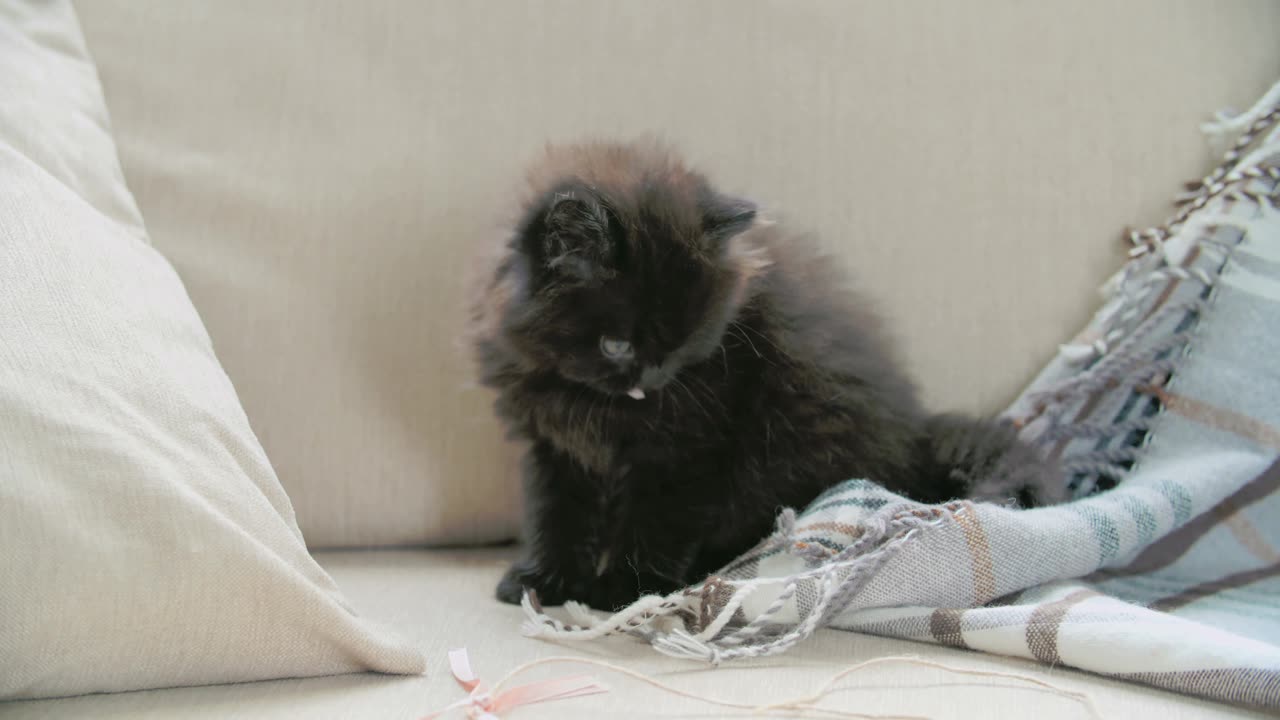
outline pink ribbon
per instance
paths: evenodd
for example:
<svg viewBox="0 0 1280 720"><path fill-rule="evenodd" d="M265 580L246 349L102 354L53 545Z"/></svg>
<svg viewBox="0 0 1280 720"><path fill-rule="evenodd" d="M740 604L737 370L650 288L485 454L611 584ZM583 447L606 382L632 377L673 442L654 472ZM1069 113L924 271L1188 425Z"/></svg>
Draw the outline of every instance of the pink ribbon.
<svg viewBox="0 0 1280 720"><path fill-rule="evenodd" d="M448 655L451 672L460 685L469 692L469 696L441 710L424 716L421 720L432 720L452 710L463 708L471 720L499 720L500 714L515 707L547 701L565 699L607 692L608 688L586 675L577 675L539 681L518 686L491 694L471 668L467 651L464 647L450 651Z"/></svg>

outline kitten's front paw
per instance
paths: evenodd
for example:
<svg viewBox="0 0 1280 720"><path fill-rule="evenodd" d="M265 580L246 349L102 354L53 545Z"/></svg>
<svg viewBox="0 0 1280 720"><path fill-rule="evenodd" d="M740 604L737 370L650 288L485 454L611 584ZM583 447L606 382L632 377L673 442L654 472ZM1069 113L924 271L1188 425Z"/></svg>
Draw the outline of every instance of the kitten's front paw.
<svg viewBox="0 0 1280 720"><path fill-rule="evenodd" d="M573 599L570 595L563 575L552 570L539 567L526 561L514 564L505 574L496 588L495 596L501 602L520 605L525 589L536 591L539 603L548 606L562 605L566 600Z"/></svg>

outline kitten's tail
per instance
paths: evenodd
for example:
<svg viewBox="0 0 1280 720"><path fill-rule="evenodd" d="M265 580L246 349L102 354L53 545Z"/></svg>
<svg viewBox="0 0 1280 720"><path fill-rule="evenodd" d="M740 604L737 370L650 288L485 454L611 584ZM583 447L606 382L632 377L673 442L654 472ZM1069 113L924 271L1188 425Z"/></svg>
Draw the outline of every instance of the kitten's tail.
<svg viewBox="0 0 1280 720"><path fill-rule="evenodd" d="M953 497L999 502L1014 500L1023 508L1055 504L1066 499L1065 481L1056 463L1045 459L1031 447L1018 439L1016 428L1007 421L974 418L956 414L939 414L926 420L924 442L927 446L921 454L925 476L934 478L937 486L947 488Z"/></svg>

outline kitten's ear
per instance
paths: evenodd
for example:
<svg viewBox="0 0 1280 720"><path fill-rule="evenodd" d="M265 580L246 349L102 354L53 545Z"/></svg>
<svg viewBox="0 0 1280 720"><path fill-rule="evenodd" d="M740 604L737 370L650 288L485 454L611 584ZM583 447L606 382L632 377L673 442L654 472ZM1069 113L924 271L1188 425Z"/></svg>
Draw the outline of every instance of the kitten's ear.
<svg viewBox="0 0 1280 720"><path fill-rule="evenodd" d="M704 232L712 239L722 242L748 229L755 220L757 213L757 206L749 200L717 194L713 194L703 200L702 205Z"/></svg>
<svg viewBox="0 0 1280 720"><path fill-rule="evenodd" d="M540 251L544 265L553 270L583 280L591 279L608 266L613 252L609 212L596 198L582 192L558 192L549 202L541 223Z"/></svg>

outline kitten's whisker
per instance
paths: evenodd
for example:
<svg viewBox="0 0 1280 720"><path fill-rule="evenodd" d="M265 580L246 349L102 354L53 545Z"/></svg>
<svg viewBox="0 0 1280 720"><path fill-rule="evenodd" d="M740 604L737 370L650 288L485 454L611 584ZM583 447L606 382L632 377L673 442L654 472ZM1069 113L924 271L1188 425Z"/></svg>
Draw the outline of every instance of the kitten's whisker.
<svg viewBox="0 0 1280 720"><path fill-rule="evenodd" d="M754 343L745 333L745 327L736 322L731 322L731 327L741 331L735 335L739 337L749 345L754 353L768 365L777 365L757 349Z"/></svg>
<svg viewBox="0 0 1280 720"><path fill-rule="evenodd" d="M592 438L598 442L603 442L604 438L603 425L598 430L592 423L592 418L598 397L593 393L592 397L589 399L584 426L588 432L596 436Z"/></svg>
<svg viewBox="0 0 1280 720"><path fill-rule="evenodd" d="M702 389L705 395L712 401L723 411L725 407L719 395L709 382L695 374L688 374L686 377L697 382Z"/></svg>
<svg viewBox="0 0 1280 720"><path fill-rule="evenodd" d="M709 422L714 425L719 415L715 412L709 412L707 408L698 398L699 395L710 400L710 406L714 409L720 411L724 410L723 404L711 389L703 383L701 387L695 386L690 386L685 383L681 383L686 390L702 409ZM686 376L686 379L697 379L692 376Z"/></svg>
<svg viewBox="0 0 1280 720"><path fill-rule="evenodd" d="M766 335L751 327L734 321L732 324L754 334L776 350L781 355L789 359L794 359L791 354L786 351Z"/></svg>
<svg viewBox="0 0 1280 720"><path fill-rule="evenodd" d="M755 346L748 336L744 333L737 335L749 344L752 349L759 358L764 359L764 357ZM735 322L733 322L729 325L736 330L742 327Z"/></svg>
<svg viewBox="0 0 1280 720"><path fill-rule="evenodd" d="M568 411L568 417L569 423L568 428L579 427L574 424L574 419L577 415L579 406L584 393L588 391L588 386L583 385L574 398Z"/></svg>
<svg viewBox="0 0 1280 720"><path fill-rule="evenodd" d="M691 389L677 377L673 377L672 382L682 389L688 396L699 408L709 422L714 422L714 417L698 399Z"/></svg>

